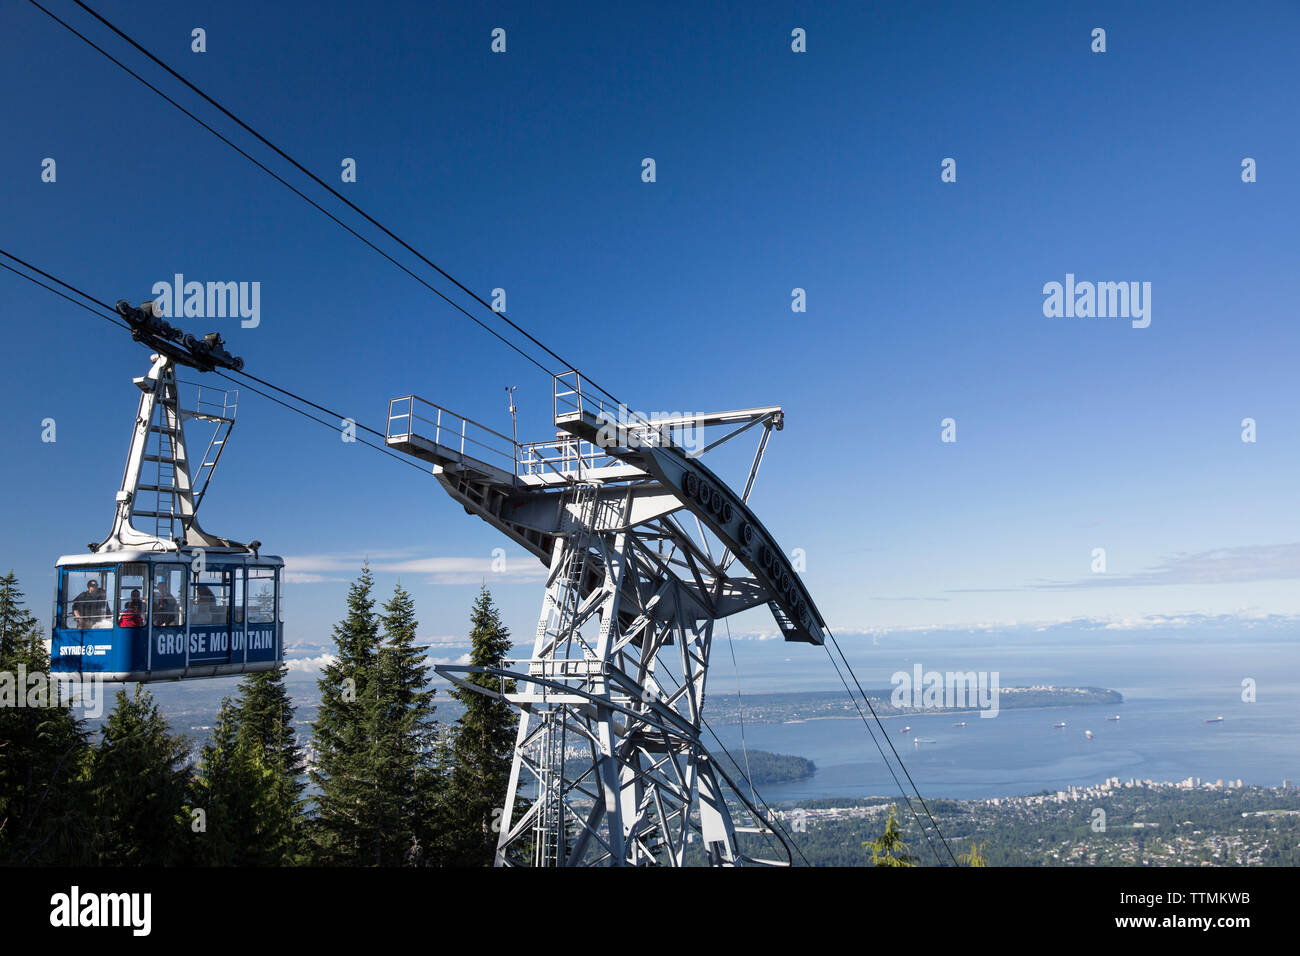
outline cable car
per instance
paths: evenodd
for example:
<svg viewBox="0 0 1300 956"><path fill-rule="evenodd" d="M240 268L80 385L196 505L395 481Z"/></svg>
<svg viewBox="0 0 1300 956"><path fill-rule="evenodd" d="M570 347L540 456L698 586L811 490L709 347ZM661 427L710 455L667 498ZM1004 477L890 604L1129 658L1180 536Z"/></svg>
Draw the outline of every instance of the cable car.
<svg viewBox="0 0 1300 956"><path fill-rule="evenodd" d="M134 337L156 349L148 375L133 380L142 392L112 530L105 540L88 545L88 553L59 557L50 653L52 674L117 682L207 678L275 669L283 661L283 625L281 617L282 558L260 554L260 541L241 543L205 532L196 515L233 427L237 399L230 390L200 387L194 408L181 408L176 365L210 371L217 367L242 369L242 361L229 355L216 334L197 341L162 321L149 302L138 309L120 301L116 309L131 325ZM196 421L212 427L205 452L194 468L184 425Z"/></svg>
<svg viewBox="0 0 1300 956"><path fill-rule="evenodd" d="M278 611L282 561L277 558L236 553L205 553L203 569L197 572L187 554L132 549L60 557L58 564L58 582L51 658L53 673L120 681L146 681L221 676L276 668L282 658L282 626Z"/></svg>

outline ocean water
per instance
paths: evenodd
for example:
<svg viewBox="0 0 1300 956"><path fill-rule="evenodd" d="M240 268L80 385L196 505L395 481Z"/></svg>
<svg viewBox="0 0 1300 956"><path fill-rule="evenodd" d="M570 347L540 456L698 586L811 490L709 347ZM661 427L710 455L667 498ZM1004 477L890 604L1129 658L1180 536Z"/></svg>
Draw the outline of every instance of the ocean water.
<svg viewBox="0 0 1300 956"><path fill-rule="evenodd" d="M923 796L965 799L1014 795L1099 783L1110 777L1175 781L1191 776L1207 781L1240 779L1247 785L1300 784L1300 651L1291 635L1187 636L1147 633L1091 636L1085 640L1051 644L1020 638L975 647L970 640L926 643L920 639L871 647L868 639L844 648L866 689L890 687L889 675L919 662L926 670L998 671L1001 685L1101 686L1120 691L1126 700L1120 705L1001 711L995 718L941 714L883 719L883 723ZM808 757L818 766L815 774L804 780L760 788L768 802L897 794L897 789L862 722L855 717L787 723L745 723L744 742L748 747ZM742 660L739 670L742 692L827 689L838 686L823 650L799 648L808 657L819 655L830 682L817 675L815 663L789 655L788 670L770 673L755 660ZM744 760L739 724L713 727L739 762ZM1242 701L1242 680L1255 680L1255 702ZM734 693L734 680L712 694ZM1222 714L1223 723L1203 723ZM913 744L917 736L934 743Z"/></svg>
<svg viewBox="0 0 1300 956"><path fill-rule="evenodd" d="M1098 686L1120 691L1126 699L1122 705L1003 711L993 720L973 714L888 717L882 721L923 795L964 799L1015 795L1099 783L1109 777L1175 781L1189 776L1274 786L1286 779L1300 785L1300 637L1287 626L1252 630L1214 629L1202 631L947 633L901 638L841 637L841 643L864 687L872 691L890 687L890 675L920 662L924 670L998 671L1000 685ZM744 737L748 747L808 757L818 766L814 776L787 784L762 786L759 793L770 802L876 795L897 796L897 789L860 719L854 717L785 724L746 723ZM824 649L806 645L736 640L737 667L733 668L728 644L715 642L704 716L710 717L710 701L741 693L842 690ZM202 736L198 728L212 723L220 697L235 690L236 680L152 685L151 689L178 730ZM290 684L305 718L314 715L315 681L298 680ZM709 721L730 751L743 764L740 727ZM441 691L439 719L454 720L456 710ZM1256 702L1241 701L1244 678L1256 681ZM1224 723L1204 724L1205 718L1220 715ZM1104 720L1113 712L1122 715L1119 723ZM915 746L913 737L935 741Z"/></svg>

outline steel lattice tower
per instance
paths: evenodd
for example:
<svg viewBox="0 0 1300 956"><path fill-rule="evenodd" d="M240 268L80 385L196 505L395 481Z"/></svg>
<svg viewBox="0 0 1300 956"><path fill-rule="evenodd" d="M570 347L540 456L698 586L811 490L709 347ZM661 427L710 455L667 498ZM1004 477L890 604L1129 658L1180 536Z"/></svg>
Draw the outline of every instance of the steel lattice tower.
<svg viewBox="0 0 1300 956"><path fill-rule="evenodd" d="M737 833L766 831L760 816L701 741L705 689L716 620L766 603L787 640L823 643L824 621L790 563L746 504L771 434L784 425L779 406L657 419L617 414L583 396L578 374L556 376L554 394L555 441L522 444L412 395L390 401L387 445L432 463L440 484L468 510L488 521L547 564L546 588L530 657L493 668L439 666L439 672L465 689L505 698L521 712L497 852L497 865L681 865L697 833L709 864L774 863L741 853ZM736 493L701 462L704 455L756 426L760 435L743 492ZM724 798L724 782L753 815L755 826L736 826ZM464 679L472 670L497 678L496 692ZM709 444L682 438L727 431Z"/></svg>

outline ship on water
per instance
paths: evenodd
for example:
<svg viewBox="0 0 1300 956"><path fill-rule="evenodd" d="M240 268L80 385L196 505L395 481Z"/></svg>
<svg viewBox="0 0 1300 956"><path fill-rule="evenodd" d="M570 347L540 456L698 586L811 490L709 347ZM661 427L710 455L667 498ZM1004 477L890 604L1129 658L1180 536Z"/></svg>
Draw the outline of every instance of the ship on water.
<svg viewBox="0 0 1300 956"><path fill-rule="evenodd" d="M1055 723L1053 725L1053 729L1060 729L1066 727L1066 722L1062 721L1063 722Z"/></svg>
<svg viewBox="0 0 1300 956"><path fill-rule="evenodd" d="M1105 719L1109 722L1113 722L1121 720L1120 715L1113 715L1115 716L1110 716Z"/></svg>
<svg viewBox="0 0 1300 956"><path fill-rule="evenodd" d="M1223 722L1224 720L1223 716L1218 716L1214 718L1208 718L1203 721L1205 724Z"/></svg>
<svg viewBox="0 0 1300 956"><path fill-rule="evenodd" d="M1093 732L1088 729L1085 733L1085 738L1091 740L1089 739L1093 739Z"/></svg>
<svg viewBox="0 0 1300 956"><path fill-rule="evenodd" d="M904 734L910 732L912 728L909 726L905 726L900 730L900 734Z"/></svg>
<svg viewBox="0 0 1300 956"><path fill-rule="evenodd" d="M952 727L964 727L968 725L964 720L953 724Z"/></svg>

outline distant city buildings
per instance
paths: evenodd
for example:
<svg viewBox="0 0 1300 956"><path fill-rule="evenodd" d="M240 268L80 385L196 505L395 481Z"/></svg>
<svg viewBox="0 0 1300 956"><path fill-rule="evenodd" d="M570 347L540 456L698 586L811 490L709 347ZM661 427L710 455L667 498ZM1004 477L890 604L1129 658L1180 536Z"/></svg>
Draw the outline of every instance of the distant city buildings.
<svg viewBox="0 0 1300 956"><path fill-rule="evenodd" d="M1157 790L1175 789L1188 790L1203 788L1229 790L1246 788L1242 778L1201 782L1202 778L1190 776L1182 780L1172 782L1133 778L1123 782L1119 777L1107 777L1101 784L1082 786L1071 785L1053 793L1008 797L988 798L980 802L992 807L1039 806L1050 803L1061 804L1106 797L1117 790L1143 788ZM1281 784L1282 790L1290 787L1290 780L1284 779Z"/></svg>
<svg viewBox="0 0 1300 956"><path fill-rule="evenodd" d="M1208 780L1192 776L1175 781L1111 777L1093 785L1070 785L1051 792L958 801L944 826L962 834L993 835L1007 862L1026 864L1111 866L1227 866L1293 865L1300 846L1286 840L1279 846L1278 837L1293 831L1300 811L1287 779L1281 786L1246 786L1241 778ZM811 825L846 827L834 834L851 834L853 839L878 831L891 801L862 806L782 812L782 820L797 812ZM1086 835L1064 832L1096 820L1097 810L1104 806L1106 830L1091 829ZM1224 799L1199 793L1221 791Z"/></svg>

